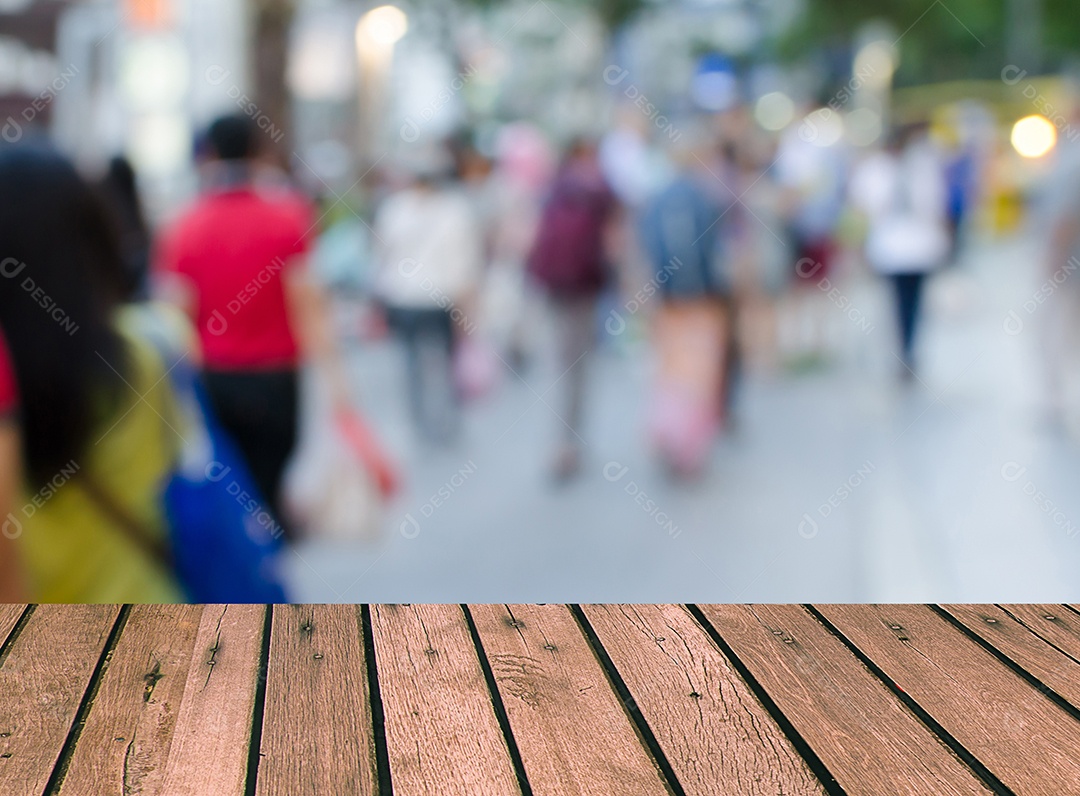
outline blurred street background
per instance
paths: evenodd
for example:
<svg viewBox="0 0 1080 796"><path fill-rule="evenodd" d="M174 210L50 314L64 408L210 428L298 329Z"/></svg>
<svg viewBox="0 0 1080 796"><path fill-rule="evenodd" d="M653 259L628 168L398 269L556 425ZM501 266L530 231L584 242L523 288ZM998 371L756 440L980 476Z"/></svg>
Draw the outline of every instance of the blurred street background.
<svg viewBox="0 0 1080 796"><path fill-rule="evenodd" d="M114 206L134 277L124 304L182 306L200 339L189 355L263 497L244 510L280 542L281 578L290 600L355 602L1052 601L1080 599L1080 104L1080 18L1066 0L602 0L432 0L383 4L339 0L0 0L0 156L44 141L96 186L130 173L128 197ZM35 522L76 486L24 484L3 533L33 545ZM244 427L237 378L251 377L279 421L300 434L273 445ZM219 197L238 190L287 192L288 216L226 216ZM35 257L0 237L5 307L43 297L15 278ZM11 409L32 397L12 310L0 318L14 364ZM301 319L287 274L301 270L320 304ZM262 244L279 223L291 236L284 249ZM34 468L33 436L23 435L23 468ZM46 295L53 319L79 315ZM285 464L264 477L260 466L277 453ZM106 509L102 524L133 525ZM292 379L281 394L269 374Z"/></svg>

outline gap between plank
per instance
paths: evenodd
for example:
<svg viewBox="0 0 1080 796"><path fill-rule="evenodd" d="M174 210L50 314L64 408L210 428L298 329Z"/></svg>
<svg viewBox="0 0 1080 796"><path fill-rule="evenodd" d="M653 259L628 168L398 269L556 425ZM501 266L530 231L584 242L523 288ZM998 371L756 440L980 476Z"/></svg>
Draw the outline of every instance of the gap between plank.
<svg viewBox="0 0 1080 796"><path fill-rule="evenodd" d="M0 645L0 666L2 666L9 653L10 649L21 633L24 627L35 610L36 610L37 604L28 604L12 628L6 639Z"/></svg>
<svg viewBox="0 0 1080 796"><path fill-rule="evenodd" d="M265 605L263 633L261 644L256 690L254 700L245 787L245 796L256 796L258 772L261 760L261 742L267 686L269 677L269 662L273 612L273 605Z"/></svg>
<svg viewBox="0 0 1080 796"><path fill-rule="evenodd" d="M1080 660L1047 638L1031 626L1021 618L1008 609L1007 605L1003 604L995 604L996 607L1009 616L1029 632L1062 655L1080 665Z"/></svg>
<svg viewBox="0 0 1080 796"><path fill-rule="evenodd" d="M686 796L685 792L664 752L640 710L631 710L629 705L637 705L630 691L581 608L579 604L571 604L570 610L612 688L615 692L623 709L643 744L650 753L662 776L669 791L675 796Z"/></svg>
<svg viewBox="0 0 1080 796"><path fill-rule="evenodd" d="M74 717L71 727L59 754L55 765L43 792L47 796L57 793L61 786L86 720L97 694L121 634L132 608L128 603L120 607L116 619L89 680L88 685Z"/></svg>
<svg viewBox="0 0 1080 796"><path fill-rule="evenodd" d="M1015 796L1017 795L1002 782L920 705L902 689L875 663L854 644L851 640L812 605L804 604L804 608L835 636L935 735L950 749L998 796Z"/></svg>
<svg viewBox="0 0 1080 796"><path fill-rule="evenodd" d="M936 605L929 605L931 609L958 630L991 654L1018 676L1049 699L1075 719L1080 721L1080 710L1052 688L996 647L988 640L984 638L940 606ZM1030 631L1027 626L1018 622L1024 629ZM1042 640L1037 634L1031 633L1038 638Z"/></svg>
<svg viewBox="0 0 1080 796"><path fill-rule="evenodd" d="M504 703L476 626L475 622L467 605L462 603L460 606L477 654L478 660L490 694L494 712L508 750L522 796L534 796L528 781L520 751L515 740Z"/></svg>
<svg viewBox="0 0 1080 796"><path fill-rule="evenodd" d="M728 659L736 671L782 731L799 755L804 759L811 771L817 778L829 796L847 796L846 792L819 757L748 668L696 604L691 604L686 606L689 611L713 642Z"/></svg>
<svg viewBox="0 0 1080 796"><path fill-rule="evenodd" d="M370 708L376 763L378 796L392 796L393 790L385 728L385 717L378 677L372 622L371 605L365 604L360 607L360 618L366 665Z"/></svg>

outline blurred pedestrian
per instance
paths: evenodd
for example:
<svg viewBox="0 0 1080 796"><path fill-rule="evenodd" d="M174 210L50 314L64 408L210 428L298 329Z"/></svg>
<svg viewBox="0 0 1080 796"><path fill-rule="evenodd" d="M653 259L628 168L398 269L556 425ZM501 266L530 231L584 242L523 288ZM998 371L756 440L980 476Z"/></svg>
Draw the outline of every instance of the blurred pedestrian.
<svg viewBox="0 0 1080 796"><path fill-rule="evenodd" d="M125 265L124 274L124 287L127 294L137 299L145 299L149 296L150 234L146 223L134 169L126 157L119 155L110 159L106 172L100 183L100 187L117 223L121 253Z"/></svg>
<svg viewBox="0 0 1080 796"><path fill-rule="evenodd" d="M316 225L309 203L290 189L258 181L261 132L249 118L240 114L218 118L208 128L203 173L206 190L162 233L157 250L156 274L162 293L188 311L198 333L205 386L216 417L243 454L256 485L289 536L291 532L282 507L281 485L285 466L296 444L299 394L299 367L304 359L324 366L335 405L346 406L348 392L328 322L325 298L308 272L307 259Z"/></svg>
<svg viewBox="0 0 1080 796"><path fill-rule="evenodd" d="M871 266L889 279L893 290L898 328L902 380L910 380L916 375L915 344L921 317L922 299L927 275L944 263L951 249L948 230L947 189L942 163L921 126L910 126L893 132L885 150L869 155L853 174L851 188L853 203L867 215L866 257Z"/></svg>
<svg viewBox="0 0 1080 796"><path fill-rule="evenodd" d="M454 377L454 358L459 336L474 332L473 307L483 267L483 238L473 204L454 178L453 162L445 148L436 146L415 149L410 159L411 183L385 199L376 213L374 227L379 259L376 292L386 306L392 330L401 338L406 350L410 408L415 426L425 440L441 444L453 441L460 428L460 397Z"/></svg>
<svg viewBox="0 0 1080 796"><path fill-rule="evenodd" d="M645 250L651 263L651 285L662 299L654 318L653 334L658 370L649 425L653 440L664 463L678 476L692 476L701 472L726 411L725 391L733 332L730 312L731 276L722 243L726 229L724 209L717 197L708 136L685 131L673 153L676 176L647 206L640 225Z"/></svg>
<svg viewBox="0 0 1080 796"><path fill-rule="evenodd" d="M537 341L535 331L542 324L543 304L526 286L526 262L535 237L543 201L554 171L555 157L546 137L534 126L525 122L514 122L501 129L496 139L496 167L490 182L493 198L491 239L491 260L484 280L483 315L485 324L515 372L520 372L529 366L536 354Z"/></svg>
<svg viewBox="0 0 1080 796"><path fill-rule="evenodd" d="M0 302L3 348L0 369L0 497L7 504L0 552L6 579L16 567L26 587L22 599L50 602L168 602L183 598L163 552L167 539L161 492L175 462L184 429L175 406L161 355L135 332L131 317L118 308L129 277L117 237L101 199L62 156L35 143L6 149L0 155ZM10 499L17 482L19 498Z"/></svg>
<svg viewBox="0 0 1080 796"><path fill-rule="evenodd" d="M847 151L841 140L827 144L821 139L829 134L828 123L837 124L831 110L824 108L809 112L803 123L790 126L781 136L775 165L778 181L786 190L787 232L793 252L793 275L781 319L787 328L788 341L779 341L794 354L796 363L813 366L821 364L825 356L825 325L829 308L825 292L819 289L821 282L832 275L839 252L836 233L845 204L849 172Z"/></svg>
<svg viewBox="0 0 1080 796"><path fill-rule="evenodd" d="M573 477L580 470L587 354L596 342L597 299L610 281L609 237L617 219L617 201L600 168L596 145L592 140L580 139L571 143L554 179L550 194L543 208L535 240L527 261L527 272L547 294L556 332L559 367L564 398L560 413L562 439L553 469L553 476L560 481Z"/></svg>

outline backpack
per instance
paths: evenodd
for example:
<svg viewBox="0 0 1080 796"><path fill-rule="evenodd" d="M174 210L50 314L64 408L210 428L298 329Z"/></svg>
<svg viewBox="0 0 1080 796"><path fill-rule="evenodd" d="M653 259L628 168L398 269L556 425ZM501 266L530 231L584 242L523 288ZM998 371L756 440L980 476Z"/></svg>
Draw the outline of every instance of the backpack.
<svg viewBox="0 0 1080 796"><path fill-rule="evenodd" d="M527 260L527 271L542 285L554 293L584 293L601 291L607 280L607 268L604 255L604 228L613 204L613 196L602 182L571 174L565 174L557 178L554 189L543 211L536 240Z"/></svg>

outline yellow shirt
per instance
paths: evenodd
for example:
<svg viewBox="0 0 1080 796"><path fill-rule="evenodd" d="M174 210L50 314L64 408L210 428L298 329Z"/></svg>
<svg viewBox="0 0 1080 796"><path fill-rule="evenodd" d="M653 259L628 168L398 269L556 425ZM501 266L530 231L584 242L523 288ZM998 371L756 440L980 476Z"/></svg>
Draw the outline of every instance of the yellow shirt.
<svg viewBox="0 0 1080 796"><path fill-rule="evenodd" d="M128 363L111 363L131 386L121 385L119 408L93 434L82 457L66 465L36 494L24 489L24 499L13 513L23 526L18 542L32 601L73 603L178 602L184 597L176 580L107 516L78 483L80 475L90 473L98 485L133 518L163 541L167 535L161 497L166 480L172 471L183 431L168 378L158 351L131 331L137 324L129 310L120 312L117 326L128 346Z"/></svg>

